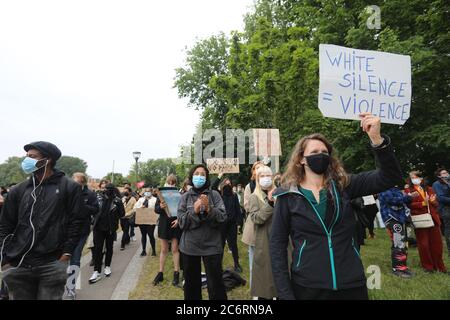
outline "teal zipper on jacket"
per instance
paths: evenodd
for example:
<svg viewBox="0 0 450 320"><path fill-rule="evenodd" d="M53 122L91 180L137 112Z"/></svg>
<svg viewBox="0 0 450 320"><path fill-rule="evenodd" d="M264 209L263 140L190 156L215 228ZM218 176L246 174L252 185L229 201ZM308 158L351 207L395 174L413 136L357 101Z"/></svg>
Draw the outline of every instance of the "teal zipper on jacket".
<svg viewBox="0 0 450 320"><path fill-rule="evenodd" d="M300 250L297 264L297 268L299 268L301 260L302 254L307 242L307 240L304 240L303 244L302 245Z"/></svg>
<svg viewBox="0 0 450 320"><path fill-rule="evenodd" d="M330 259L330 263L332 275L333 286L333 290L337 290L337 280L335 266L334 257L334 253L332 241L332 232L335 225L338 219L340 214L339 199L338 193L337 193L334 181L332 181L333 191L335 195L336 205L337 211L336 218L331 227L329 232L325 225L325 224L319 213L310 200L306 197L305 198L311 206L314 211L316 214L327 236L328 240L329 253Z"/></svg>
<svg viewBox="0 0 450 320"><path fill-rule="evenodd" d="M336 205L337 211L336 218L331 227L329 232L326 227L320 215L317 210L308 198L302 193L298 190L294 191L292 190L281 193L273 196L276 198L282 195L290 193L296 193L304 197L310 204L312 208L316 214L327 236L328 240L329 253L330 259L330 263L332 275L333 286L333 290L338 290L337 285L337 280L335 267L334 256L334 252L332 242L332 232L335 225L340 215L339 196L336 189L335 182L331 181L332 183L333 191L335 195Z"/></svg>
<svg viewBox="0 0 450 320"><path fill-rule="evenodd" d="M354 242L354 238L352 238L352 246L358 257L361 258L360 252L359 252L355 246Z"/></svg>

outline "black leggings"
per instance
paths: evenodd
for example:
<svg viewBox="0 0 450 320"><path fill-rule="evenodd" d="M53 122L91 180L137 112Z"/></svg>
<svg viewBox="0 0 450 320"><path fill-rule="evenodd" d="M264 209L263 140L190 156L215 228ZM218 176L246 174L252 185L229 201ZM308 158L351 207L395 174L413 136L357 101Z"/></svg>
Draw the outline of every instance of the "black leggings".
<svg viewBox="0 0 450 320"><path fill-rule="evenodd" d="M142 244L143 251L146 251L147 240L147 236L149 237L151 246L153 252L156 252L156 243L154 235L155 227L157 226L153 225L139 225L139 228L141 232L142 236L141 240Z"/></svg>
<svg viewBox="0 0 450 320"><path fill-rule="evenodd" d="M221 232L222 234L222 246L224 247L226 241L228 244L229 248L232 252L235 267L239 265L239 258L237 242L238 227L236 223L231 222L227 222L223 224Z"/></svg>

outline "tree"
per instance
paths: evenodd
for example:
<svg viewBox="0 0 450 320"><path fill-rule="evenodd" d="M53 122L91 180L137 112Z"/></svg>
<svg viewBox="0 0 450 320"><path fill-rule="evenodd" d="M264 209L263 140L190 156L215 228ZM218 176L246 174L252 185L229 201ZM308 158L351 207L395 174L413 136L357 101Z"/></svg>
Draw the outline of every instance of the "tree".
<svg viewBox="0 0 450 320"><path fill-rule="evenodd" d="M172 174L176 174L176 166L172 159L151 159L146 162L139 162L139 181L145 181L146 186L163 186L168 175ZM131 183L136 184L136 174L134 166L130 171L128 178Z"/></svg>
<svg viewBox="0 0 450 320"><path fill-rule="evenodd" d="M438 164L450 166L448 151L450 147L450 110L447 105L450 61L447 54L450 50L448 6L441 0L427 2L418 0L367 1L357 0L318 1L302 0L258 0L253 11L246 15L244 32L234 32L228 40L228 52L214 51L210 41L202 40L195 45L203 48L209 45L210 49L188 51L186 70L193 70L198 61L209 62L213 57L220 61L227 61L227 67L215 73L200 68L196 69L195 80L186 85L188 79L178 76L175 85L184 97L191 98L190 102L203 110L202 121L208 123L215 122L215 126L246 129L254 127L280 128L283 152L282 163L288 159L289 153L300 137L315 132L321 132L329 138L336 148L348 171L353 172L372 169L375 164L369 150L367 138L360 128L357 122L324 118L316 106L319 82L318 63L318 50L320 42L364 49L378 50L410 55L412 59L413 92L411 117L404 126L383 125L383 131L391 137L404 173L414 168L423 170L430 176ZM382 15L382 30L369 30L366 25L368 14L365 8L374 4L380 7ZM208 101L219 102L203 104L195 96L200 92L209 92ZM221 58L217 59L217 53L222 54Z"/></svg>
<svg viewBox="0 0 450 320"><path fill-rule="evenodd" d="M116 186L123 186L127 181L127 179L120 173L114 173L114 174L111 172L104 177L103 176L103 180L107 180L114 184Z"/></svg>
<svg viewBox="0 0 450 320"><path fill-rule="evenodd" d="M71 177L74 173L78 172L85 173L88 167L86 162L80 158L68 156L62 156L58 161L56 165L56 169L63 171L67 176Z"/></svg>
<svg viewBox="0 0 450 320"><path fill-rule="evenodd" d="M215 92L214 88L209 85L209 81L216 76L226 74L228 67L228 38L222 33L198 42L192 49L187 52L186 66L178 68L176 70L175 86L178 90L179 98L189 98L189 106L205 111L205 121L204 126L211 127L217 127L221 124L220 120L224 118L228 110L226 104ZM212 119L207 117L208 110L215 110L211 113Z"/></svg>
<svg viewBox="0 0 450 320"><path fill-rule="evenodd" d="M2 164L0 164L0 186L8 186L12 184L17 184L27 179L27 175L22 171L21 164L24 158L22 157L10 157Z"/></svg>

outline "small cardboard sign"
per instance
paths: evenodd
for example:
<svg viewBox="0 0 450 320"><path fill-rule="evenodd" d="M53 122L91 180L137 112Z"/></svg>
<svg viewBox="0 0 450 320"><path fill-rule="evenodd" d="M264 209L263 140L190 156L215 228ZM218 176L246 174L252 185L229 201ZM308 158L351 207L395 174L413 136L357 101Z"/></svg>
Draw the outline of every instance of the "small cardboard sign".
<svg viewBox="0 0 450 320"><path fill-rule="evenodd" d="M211 174L228 173L239 173L239 158L214 158L210 159L207 159L207 165L208 169Z"/></svg>

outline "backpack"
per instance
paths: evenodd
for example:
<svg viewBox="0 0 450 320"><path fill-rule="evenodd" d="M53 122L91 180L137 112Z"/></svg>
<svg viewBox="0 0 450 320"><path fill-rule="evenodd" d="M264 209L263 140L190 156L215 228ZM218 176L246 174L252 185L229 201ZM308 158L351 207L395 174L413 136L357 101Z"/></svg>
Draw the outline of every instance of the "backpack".
<svg viewBox="0 0 450 320"><path fill-rule="evenodd" d="M228 269L223 272L223 280L225 288L227 292L231 291L231 290L240 286L245 286L247 282L246 280L241 277L238 273L232 270Z"/></svg>

